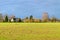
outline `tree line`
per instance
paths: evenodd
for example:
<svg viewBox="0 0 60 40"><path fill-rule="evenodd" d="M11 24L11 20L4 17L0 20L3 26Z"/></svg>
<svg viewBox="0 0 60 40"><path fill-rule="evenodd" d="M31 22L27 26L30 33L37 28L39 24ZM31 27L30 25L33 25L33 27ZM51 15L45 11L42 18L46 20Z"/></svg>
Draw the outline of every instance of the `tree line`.
<svg viewBox="0 0 60 40"><path fill-rule="evenodd" d="M24 19L18 18L17 18L14 16L9 17L8 15L2 16L2 14L0 14L0 22L17 22L30 23L36 23L49 22L60 22L60 19L58 19L55 17L53 17L49 18L49 16L47 12L45 12L44 14L43 12L42 19L38 19L33 17L33 15L31 15L28 17L22 18Z"/></svg>

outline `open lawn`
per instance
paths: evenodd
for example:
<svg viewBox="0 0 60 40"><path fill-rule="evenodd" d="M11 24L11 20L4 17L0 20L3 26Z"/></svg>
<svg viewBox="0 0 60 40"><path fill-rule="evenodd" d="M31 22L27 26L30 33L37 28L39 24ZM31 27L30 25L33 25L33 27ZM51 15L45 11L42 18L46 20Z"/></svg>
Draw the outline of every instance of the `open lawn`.
<svg viewBox="0 0 60 40"><path fill-rule="evenodd" d="M60 23L0 23L0 40L60 40Z"/></svg>

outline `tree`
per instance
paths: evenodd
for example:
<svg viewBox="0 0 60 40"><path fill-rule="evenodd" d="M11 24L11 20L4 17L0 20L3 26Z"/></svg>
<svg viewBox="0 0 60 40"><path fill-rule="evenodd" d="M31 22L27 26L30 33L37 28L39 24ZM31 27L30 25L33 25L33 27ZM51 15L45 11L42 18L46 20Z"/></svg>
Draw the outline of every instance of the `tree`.
<svg viewBox="0 0 60 40"><path fill-rule="evenodd" d="M50 22L56 22L58 20L54 17L53 16L50 20L52 21Z"/></svg>
<svg viewBox="0 0 60 40"><path fill-rule="evenodd" d="M31 14L30 19L33 19L33 16Z"/></svg>
<svg viewBox="0 0 60 40"><path fill-rule="evenodd" d="M14 22L16 22L16 18L13 18Z"/></svg>
<svg viewBox="0 0 60 40"><path fill-rule="evenodd" d="M34 22L33 16L31 14L30 18L30 22Z"/></svg>
<svg viewBox="0 0 60 40"><path fill-rule="evenodd" d="M21 18L20 17L18 22L22 22Z"/></svg>
<svg viewBox="0 0 60 40"><path fill-rule="evenodd" d="M3 22L3 17L1 13L0 14L0 22Z"/></svg>
<svg viewBox="0 0 60 40"><path fill-rule="evenodd" d="M42 22L49 22L49 16L47 12L44 12L42 16Z"/></svg>
<svg viewBox="0 0 60 40"><path fill-rule="evenodd" d="M28 17L25 18L28 19Z"/></svg>
<svg viewBox="0 0 60 40"><path fill-rule="evenodd" d="M42 21L39 19L34 19L34 23L40 23Z"/></svg>
<svg viewBox="0 0 60 40"><path fill-rule="evenodd" d="M5 18L5 22L8 22L8 16L6 14Z"/></svg>

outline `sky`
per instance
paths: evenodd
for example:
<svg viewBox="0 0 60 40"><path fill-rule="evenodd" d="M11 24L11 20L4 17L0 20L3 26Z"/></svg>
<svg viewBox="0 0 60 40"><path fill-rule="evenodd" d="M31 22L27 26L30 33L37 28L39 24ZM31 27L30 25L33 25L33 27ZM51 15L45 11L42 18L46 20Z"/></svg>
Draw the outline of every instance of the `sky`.
<svg viewBox="0 0 60 40"><path fill-rule="evenodd" d="M8 14L9 16L14 15L17 17L24 18L28 16L32 15L36 18L41 18L42 16L43 11L44 12L48 12L48 13L50 17L54 16L58 18L60 18L60 0L0 0L0 13L4 14L2 15Z"/></svg>

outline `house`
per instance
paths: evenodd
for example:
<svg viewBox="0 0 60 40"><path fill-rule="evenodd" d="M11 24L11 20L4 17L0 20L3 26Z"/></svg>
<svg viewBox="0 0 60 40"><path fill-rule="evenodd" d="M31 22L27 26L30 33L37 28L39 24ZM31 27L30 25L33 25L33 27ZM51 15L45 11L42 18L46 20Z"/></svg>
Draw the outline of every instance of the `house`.
<svg viewBox="0 0 60 40"><path fill-rule="evenodd" d="M14 22L14 19L12 17L11 22Z"/></svg>
<svg viewBox="0 0 60 40"><path fill-rule="evenodd" d="M11 20L10 18L11 22L21 22L23 21L19 18L11 18Z"/></svg>
<svg viewBox="0 0 60 40"><path fill-rule="evenodd" d="M15 16L11 16L10 19L11 22L15 22L16 19Z"/></svg>

